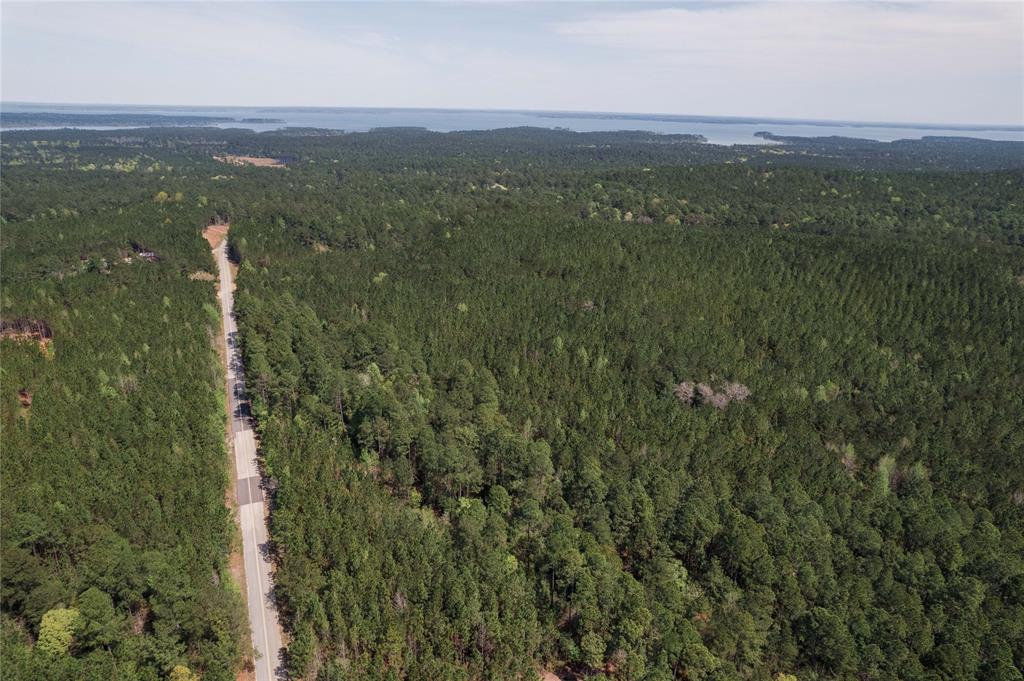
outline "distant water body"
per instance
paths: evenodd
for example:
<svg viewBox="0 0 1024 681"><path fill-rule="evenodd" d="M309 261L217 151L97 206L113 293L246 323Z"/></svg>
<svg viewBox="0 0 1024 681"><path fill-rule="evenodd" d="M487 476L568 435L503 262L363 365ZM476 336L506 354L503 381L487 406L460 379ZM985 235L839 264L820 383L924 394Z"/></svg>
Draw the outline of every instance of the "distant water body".
<svg viewBox="0 0 1024 681"><path fill-rule="evenodd" d="M754 134L762 130L782 136L815 137L832 136L855 137L887 142L900 139L918 139L925 136L969 137L993 140L1024 141L1024 126L977 126L870 123L784 119L566 112L376 108L206 107L33 104L8 102L0 104L0 109L9 113L54 112L73 114L124 114L189 115L231 118L231 122L216 123L216 127L267 131L289 127L318 128L358 132L387 127L420 127L435 131L486 130L525 126L566 129L583 132L639 130L657 133L698 134L715 144L764 144ZM276 122L247 122L246 119L272 119Z"/></svg>

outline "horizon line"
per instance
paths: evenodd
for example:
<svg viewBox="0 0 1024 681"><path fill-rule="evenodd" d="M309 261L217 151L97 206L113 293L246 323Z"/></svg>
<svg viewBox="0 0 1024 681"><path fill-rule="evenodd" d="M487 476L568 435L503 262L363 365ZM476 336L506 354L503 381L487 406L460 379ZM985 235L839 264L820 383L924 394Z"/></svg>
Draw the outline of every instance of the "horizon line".
<svg viewBox="0 0 1024 681"><path fill-rule="evenodd" d="M795 123L824 126L919 128L928 128L971 131L1024 131L1024 120L1020 123L934 123L895 121L864 121L852 119L826 119L791 117L744 115L696 114L558 109L417 106L257 105L167 104L130 104L114 102L37 102L21 100L0 100L0 113L8 105L23 105L39 107L56 106L188 109L210 109L319 110L323 111L338 110L374 112L379 111L419 111L493 113L560 114L637 118L652 117L647 120L668 119L691 120L718 119L737 124L748 122Z"/></svg>

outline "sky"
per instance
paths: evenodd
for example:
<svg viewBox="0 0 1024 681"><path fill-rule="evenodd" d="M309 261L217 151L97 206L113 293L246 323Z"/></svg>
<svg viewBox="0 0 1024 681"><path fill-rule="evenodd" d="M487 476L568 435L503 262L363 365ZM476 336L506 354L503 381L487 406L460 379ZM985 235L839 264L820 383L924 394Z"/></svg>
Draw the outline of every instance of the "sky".
<svg viewBox="0 0 1024 681"><path fill-rule="evenodd" d="M396 2L4 2L0 6L0 97L3 101L170 105L421 107L598 111L958 124L1024 124L1024 1L845 2L837 0L673 3L444 1Z"/></svg>

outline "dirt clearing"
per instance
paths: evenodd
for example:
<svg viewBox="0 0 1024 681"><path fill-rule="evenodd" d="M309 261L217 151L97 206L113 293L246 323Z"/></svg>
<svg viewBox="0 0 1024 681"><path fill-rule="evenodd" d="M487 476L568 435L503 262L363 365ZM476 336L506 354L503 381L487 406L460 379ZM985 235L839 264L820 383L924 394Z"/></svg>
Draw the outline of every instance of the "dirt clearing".
<svg viewBox="0 0 1024 681"><path fill-rule="evenodd" d="M211 250L216 249L227 235L230 225L227 223L219 223L207 226L203 231L203 236L209 243Z"/></svg>
<svg viewBox="0 0 1024 681"><path fill-rule="evenodd" d="M268 157L245 156L233 155L225 155L223 156L213 156L214 160L231 165L242 166L249 165L259 167L286 168L286 164L279 159Z"/></svg>

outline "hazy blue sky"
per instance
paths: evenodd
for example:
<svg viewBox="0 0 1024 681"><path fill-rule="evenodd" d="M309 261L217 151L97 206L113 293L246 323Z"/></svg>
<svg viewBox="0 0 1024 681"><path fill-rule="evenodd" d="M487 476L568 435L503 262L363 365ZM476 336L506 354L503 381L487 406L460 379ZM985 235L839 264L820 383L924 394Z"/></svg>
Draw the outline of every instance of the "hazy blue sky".
<svg viewBox="0 0 1024 681"><path fill-rule="evenodd" d="M8 2L2 3L2 76L0 96L7 101L232 105L394 106L558 109L926 122L1022 124L1024 118L1024 2L1004 2L766 2L638 3L446 2L308 3Z"/></svg>

